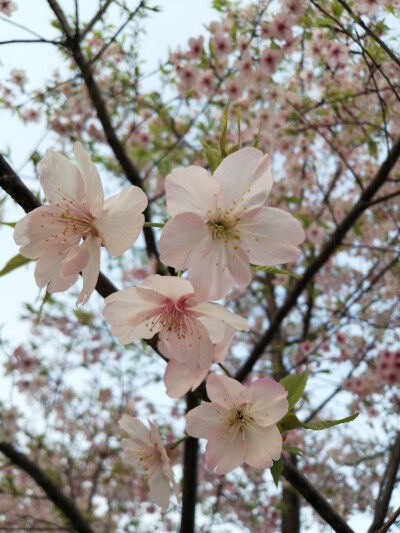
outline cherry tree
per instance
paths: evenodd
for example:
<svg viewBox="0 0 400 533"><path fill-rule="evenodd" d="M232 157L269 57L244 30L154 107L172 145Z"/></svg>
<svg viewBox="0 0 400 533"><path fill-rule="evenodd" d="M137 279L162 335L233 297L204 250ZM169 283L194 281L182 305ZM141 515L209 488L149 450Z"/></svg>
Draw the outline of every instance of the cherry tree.
<svg viewBox="0 0 400 533"><path fill-rule="evenodd" d="M2 385L9 393L0 406L0 531L148 532L299 531L378 532L393 530L400 514L397 485L400 462L399 401L400 363L399 252L400 110L399 2L395 0L265 0L237 2L214 0L215 20L180 49L165 51L150 90L140 45L147 18L163 16L151 1L102 0L84 7L76 0L71 11L57 0L43 0L53 18L48 38L22 26L27 37L0 41L1 48L19 45L57 48L61 67L55 72L44 71L46 87L30 87L29 74L17 65L0 82L1 115L24 123L43 123L48 135L29 156L29 188L17 174L11 153L0 155L1 232L13 232L15 246L0 273L5 281L25 269L39 297L25 304L23 319L31 329L26 339L2 340ZM0 0L0 24L20 29L17 1Z"/></svg>

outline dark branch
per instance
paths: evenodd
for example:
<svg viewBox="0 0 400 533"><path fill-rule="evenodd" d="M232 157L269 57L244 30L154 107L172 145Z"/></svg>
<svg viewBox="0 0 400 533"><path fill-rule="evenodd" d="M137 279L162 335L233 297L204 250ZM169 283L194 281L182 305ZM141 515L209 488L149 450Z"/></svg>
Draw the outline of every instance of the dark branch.
<svg viewBox="0 0 400 533"><path fill-rule="evenodd" d="M260 340L256 345L244 365L240 368L235 377L238 381L243 381L252 370L255 364L263 354L266 348L270 343L274 337L283 321L291 310L295 305L300 295L316 274L328 260L341 244L348 231L352 228L355 222L359 217L368 207L370 202L375 194L386 181L389 174L400 156L400 137L395 143L373 179L360 195L358 200L354 206L347 215L337 227L330 238L323 247L320 253L308 266L301 279L297 281L282 306L278 309L270 323L269 329L264 334Z"/></svg>
<svg viewBox="0 0 400 533"><path fill-rule="evenodd" d="M291 484L306 500L314 509L332 528L332 529L338 533L355 533L337 512L333 509L329 503L315 488L306 477L302 475L287 457L283 456L283 475Z"/></svg>
<svg viewBox="0 0 400 533"><path fill-rule="evenodd" d="M400 464L400 433L399 431L391 450L388 463L381 481L379 493L375 506L374 518L370 527L367 533L375 533L384 523L393 490L396 482L397 474Z"/></svg>
<svg viewBox="0 0 400 533"><path fill-rule="evenodd" d="M61 510L77 532L82 533L94 533L94 531L87 522L82 514L73 501L66 496L50 478L37 464L33 462L24 454L16 450L11 444L0 441L0 451L6 456L15 464L28 473L43 490L51 501L55 504L57 508Z"/></svg>

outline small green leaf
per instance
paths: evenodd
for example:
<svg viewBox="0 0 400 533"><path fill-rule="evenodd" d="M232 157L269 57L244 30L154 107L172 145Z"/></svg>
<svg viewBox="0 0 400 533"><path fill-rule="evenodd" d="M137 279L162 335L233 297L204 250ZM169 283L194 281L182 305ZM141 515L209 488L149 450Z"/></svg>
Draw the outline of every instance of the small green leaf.
<svg viewBox="0 0 400 533"><path fill-rule="evenodd" d="M275 266L263 266L251 264L250 267L254 270L262 271L267 273L274 274L285 275L296 278L296 279L300 279L301 277L300 275L293 273Z"/></svg>
<svg viewBox="0 0 400 533"><path fill-rule="evenodd" d="M301 456L302 457L304 456L304 452L301 448L293 446L290 446L283 444L283 450L284 450L292 454Z"/></svg>
<svg viewBox="0 0 400 533"><path fill-rule="evenodd" d="M0 220L0 225L3 225L8 226L12 228L15 228L16 224L16 222L13 223L9 222L1 222Z"/></svg>
<svg viewBox="0 0 400 533"><path fill-rule="evenodd" d="M336 420L329 420L306 423L301 424L303 428L308 429L320 431L321 430L345 423L353 421L354 419L358 417L359 413L358 412L354 414L342 419Z"/></svg>
<svg viewBox="0 0 400 533"><path fill-rule="evenodd" d="M259 142L261 130L261 121L260 123L258 133L256 138L253 144L253 147L258 149Z"/></svg>
<svg viewBox="0 0 400 533"><path fill-rule="evenodd" d="M210 168L211 174L213 174L220 164L222 160L220 152L215 148L210 145L204 141L202 141L202 144L205 151L208 162Z"/></svg>
<svg viewBox="0 0 400 533"><path fill-rule="evenodd" d="M284 433L293 429L296 429L303 426L301 422L293 412L288 412L277 424L278 428L281 433Z"/></svg>
<svg viewBox="0 0 400 533"><path fill-rule="evenodd" d="M283 462L281 457L278 461L273 461L273 465L270 470L274 481L276 486L278 486L279 479L281 475L283 468Z"/></svg>
<svg viewBox="0 0 400 533"><path fill-rule="evenodd" d="M307 382L308 376L308 370L307 368L301 373L297 374L293 374L286 376L280 380L280 384L288 391L288 396L289 410L299 401L303 394Z"/></svg>
<svg viewBox="0 0 400 533"><path fill-rule="evenodd" d="M18 268L30 262L32 260L31 259L21 256L23 255L18 254L17 255L10 259L4 267L0 272L0 276L7 274L13 270Z"/></svg>
<svg viewBox="0 0 400 533"><path fill-rule="evenodd" d="M226 149L226 141L227 127L229 104L230 106L229 102L225 107L223 117L222 131L220 139L221 156L224 158L228 155L228 153Z"/></svg>

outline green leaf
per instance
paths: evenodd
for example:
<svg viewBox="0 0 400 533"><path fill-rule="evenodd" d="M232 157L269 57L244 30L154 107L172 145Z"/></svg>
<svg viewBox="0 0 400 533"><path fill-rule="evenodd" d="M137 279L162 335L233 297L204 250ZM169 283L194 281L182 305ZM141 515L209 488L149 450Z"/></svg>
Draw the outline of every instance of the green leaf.
<svg viewBox="0 0 400 533"><path fill-rule="evenodd" d="M220 164L222 160L221 154L220 154L219 150L218 150L210 145L204 141L202 141L202 144L205 151L208 162L210 168L211 174L213 174Z"/></svg>
<svg viewBox="0 0 400 533"><path fill-rule="evenodd" d="M299 279L301 278L301 276L290 272L275 266L263 266L251 264L251 268L254 270L262 271L267 273L274 274L278 274L285 275Z"/></svg>
<svg viewBox="0 0 400 533"><path fill-rule="evenodd" d="M286 376L280 380L280 384L288 391L288 396L289 410L299 401L303 394L307 382L308 376L308 370L307 368L301 373L297 374L293 374Z"/></svg>
<svg viewBox="0 0 400 533"><path fill-rule="evenodd" d="M304 456L304 452L301 448L294 446L290 446L283 444L283 450L284 450L292 454L301 456L302 457Z"/></svg>
<svg viewBox="0 0 400 533"><path fill-rule="evenodd" d="M18 268L30 262L33 259L26 258L19 254L17 254L17 255L10 259L4 267L0 272L0 276L7 274L13 270Z"/></svg>
<svg viewBox="0 0 400 533"><path fill-rule="evenodd" d="M9 222L1 222L0 220L0 225L3 225L8 226L12 228L15 228L16 224L16 222L13 223Z"/></svg>
<svg viewBox="0 0 400 533"><path fill-rule="evenodd" d="M273 465L270 470L274 481L276 486L278 486L279 479L281 475L283 468L283 462L281 457L278 461L273 461Z"/></svg>
<svg viewBox="0 0 400 533"><path fill-rule="evenodd" d="M277 424L278 428L281 433L284 433L293 429L296 429L303 426L301 422L293 412L288 412Z"/></svg>
<svg viewBox="0 0 400 533"><path fill-rule="evenodd" d="M343 7L337 0L333 0L331 3L331 10L333 14L336 18L340 18L343 12Z"/></svg>
<svg viewBox="0 0 400 533"><path fill-rule="evenodd" d="M342 419L335 420L331 420L319 421L301 424L303 428L308 429L320 431L321 430L345 423L353 421L354 419L358 417L359 413L358 412L354 414Z"/></svg>
<svg viewBox="0 0 400 533"><path fill-rule="evenodd" d="M222 131L220 139L221 156L224 158L228 155L228 153L226 149L226 141L227 127L229 104L230 106L229 102L224 109L223 118Z"/></svg>
<svg viewBox="0 0 400 533"><path fill-rule="evenodd" d="M261 121L260 123L259 128L256 139L255 140L253 144L253 147L258 149L259 142L261 130Z"/></svg>

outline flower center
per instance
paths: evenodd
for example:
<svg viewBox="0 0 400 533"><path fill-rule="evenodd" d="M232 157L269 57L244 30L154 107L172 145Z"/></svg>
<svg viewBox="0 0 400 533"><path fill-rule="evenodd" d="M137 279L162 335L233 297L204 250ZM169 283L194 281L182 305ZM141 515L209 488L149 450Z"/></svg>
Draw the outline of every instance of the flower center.
<svg viewBox="0 0 400 533"><path fill-rule="evenodd" d="M167 334L167 341L169 338L169 334L175 334L178 340L185 339L187 335L193 335L195 329L194 320L187 308L186 303L187 297L183 296L176 303L167 297L163 308L155 315L146 317L146 326L149 327L151 332L154 330L160 332L162 331Z"/></svg>
<svg viewBox="0 0 400 533"><path fill-rule="evenodd" d="M220 240L222 239L226 242L233 240L239 240L239 233L237 229L237 222L239 221L229 219L226 215L224 217L213 220L208 220L207 225L211 233L213 240Z"/></svg>
<svg viewBox="0 0 400 533"><path fill-rule="evenodd" d="M247 413L246 404L242 405L231 408L229 412L229 417L228 422L230 427L235 429L235 433L238 431L244 435L245 429L247 424L252 422L255 420Z"/></svg>

